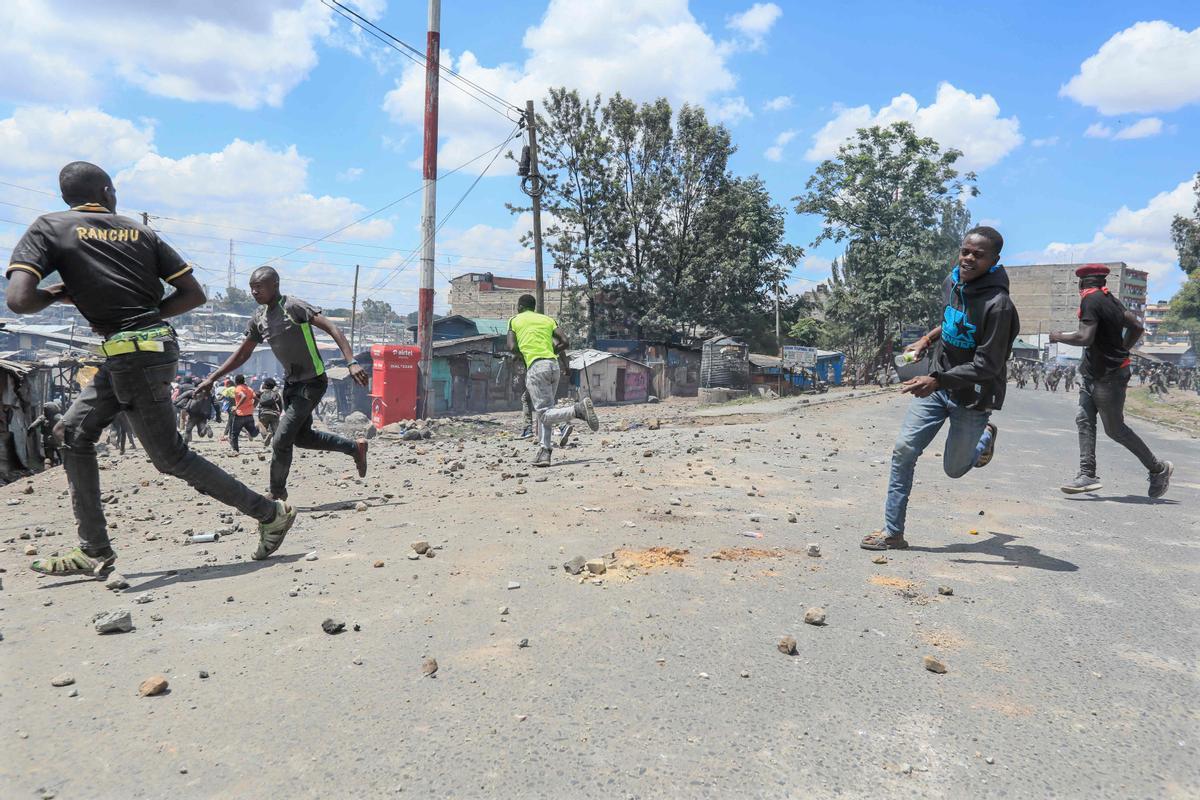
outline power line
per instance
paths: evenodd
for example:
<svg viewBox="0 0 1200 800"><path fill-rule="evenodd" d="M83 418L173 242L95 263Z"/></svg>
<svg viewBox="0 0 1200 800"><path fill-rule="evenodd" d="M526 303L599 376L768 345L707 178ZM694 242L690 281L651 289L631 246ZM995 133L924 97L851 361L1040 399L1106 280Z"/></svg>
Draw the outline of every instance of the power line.
<svg viewBox="0 0 1200 800"><path fill-rule="evenodd" d="M54 197L60 196L55 193L43 190L24 186L0 180L0 185L3 185L27 191Z"/></svg>
<svg viewBox="0 0 1200 800"><path fill-rule="evenodd" d="M523 117L523 111L519 107L448 67L443 66L439 60L438 67L440 72L444 73L449 84L491 110L512 121L520 121ZM336 0L321 0L322 4L334 11L362 30L420 66L426 67L426 54L376 25ZM519 116L514 119L508 111L516 111ZM473 93L471 89L481 92L485 97ZM461 81L462 85L455 81Z"/></svg>

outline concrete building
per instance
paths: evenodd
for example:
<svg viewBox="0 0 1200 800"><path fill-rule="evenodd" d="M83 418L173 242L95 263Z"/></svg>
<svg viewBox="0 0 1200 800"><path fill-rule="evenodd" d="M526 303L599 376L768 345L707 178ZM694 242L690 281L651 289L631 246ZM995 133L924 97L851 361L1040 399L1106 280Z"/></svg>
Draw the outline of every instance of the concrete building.
<svg viewBox="0 0 1200 800"><path fill-rule="evenodd" d="M1073 330L1077 327L1079 302L1078 280L1074 273L1081 264L1036 264L1030 265L1005 266L1010 280L1010 294L1019 312L1022 336L1033 337L1055 331ZM1108 287L1137 317L1144 319L1146 314L1147 272L1129 267L1125 262L1102 262L1111 270L1106 283Z"/></svg>
<svg viewBox="0 0 1200 800"><path fill-rule="evenodd" d="M489 273L468 273L452 278L449 296L449 315L460 315L467 318L506 319L517 314L516 306L518 298L523 294L535 295L536 281L529 279L499 277ZM544 295L545 313L551 316L559 316L563 303L563 292L559 289L552 289L544 285Z"/></svg>

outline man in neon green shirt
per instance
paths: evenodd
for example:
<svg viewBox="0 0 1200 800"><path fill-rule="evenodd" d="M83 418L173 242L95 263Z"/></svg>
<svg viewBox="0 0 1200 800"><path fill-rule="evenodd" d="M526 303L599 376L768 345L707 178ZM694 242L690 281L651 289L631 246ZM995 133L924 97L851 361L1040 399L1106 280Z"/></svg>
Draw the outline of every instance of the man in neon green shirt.
<svg viewBox="0 0 1200 800"><path fill-rule="evenodd" d="M539 467L549 467L551 463L552 435L555 426L573 419L585 420L593 433L599 429L599 423L591 399L587 398L570 406L554 407L561 372L557 355L568 347L568 342L558 330L554 318L535 312L536 300L532 295L524 294L518 300L518 314L509 320L507 339L508 348L522 357L526 366L526 386L534 409L534 431L539 443L539 450L532 465Z"/></svg>

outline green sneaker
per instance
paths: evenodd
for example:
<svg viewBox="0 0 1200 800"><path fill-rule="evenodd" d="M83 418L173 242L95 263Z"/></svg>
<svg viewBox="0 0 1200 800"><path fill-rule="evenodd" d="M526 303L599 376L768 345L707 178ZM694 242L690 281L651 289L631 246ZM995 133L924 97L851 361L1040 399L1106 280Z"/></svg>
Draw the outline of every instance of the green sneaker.
<svg viewBox="0 0 1200 800"><path fill-rule="evenodd" d="M295 508L281 500L275 500L276 516L269 522L259 522L259 529L260 541L258 547L252 555L253 560L264 560L274 553L281 545L287 533L295 522L297 514Z"/></svg>
<svg viewBox="0 0 1200 800"><path fill-rule="evenodd" d="M63 556L55 556L31 562L30 569L41 574L52 576L63 576L84 574L99 578L113 566L117 556L110 551L108 556L102 557L92 557L83 552L80 547L75 547Z"/></svg>
<svg viewBox="0 0 1200 800"><path fill-rule="evenodd" d="M585 421L592 432L598 431L599 427L599 421L592 401L590 397L586 397L581 401L574 404L575 417Z"/></svg>

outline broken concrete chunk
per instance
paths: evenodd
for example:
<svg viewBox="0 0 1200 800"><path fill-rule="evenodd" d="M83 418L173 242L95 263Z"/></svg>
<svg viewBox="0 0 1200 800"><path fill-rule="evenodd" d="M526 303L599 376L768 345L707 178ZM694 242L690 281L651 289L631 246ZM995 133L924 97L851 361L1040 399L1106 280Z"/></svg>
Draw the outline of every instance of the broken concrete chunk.
<svg viewBox="0 0 1200 800"><path fill-rule="evenodd" d="M421 555L425 554L430 548L429 542L422 540L411 542L411 548L417 553Z"/></svg>
<svg viewBox="0 0 1200 800"><path fill-rule="evenodd" d="M790 635L784 635L779 641L776 648L782 653L786 655L795 655L797 652L797 643L795 638Z"/></svg>
<svg viewBox="0 0 1200 800"><path fill-rule="evenodd" d="M582 556L576 556L562 565L564 570L573 575L577 575L581 573L587 564L587 560Z"/></svg>
<svg viewBox="0 0 1200 800"><path fill-rule="evenodd" d="M131 612L124 610L115 610L96 614L93 618L93 621L96 631L101 634L128 632L133 629Z"/></svg>
<svg viewBox="0 0 1200 800"><path fill-rule="evenodd" d="M607 569L606 562L602 559L594 559L586 561L586 567L589 573L598 575L606 573Z"/></svg>
<svg viewBox="0 0 1200 800"><path fill-rule="evenodd" d="M943 674L947 672L947 668L943 662L931 655L926 655L923 659L924 668L929 671L939 674Z"/></svg>
<svg viewBox="0 0 1200 800"><path fill-rule="evenodd" d="M804 618L805 623L816 626L822 626L826 624L826 613L824 609L820 607L811 607L806 610Z"/></svg>

